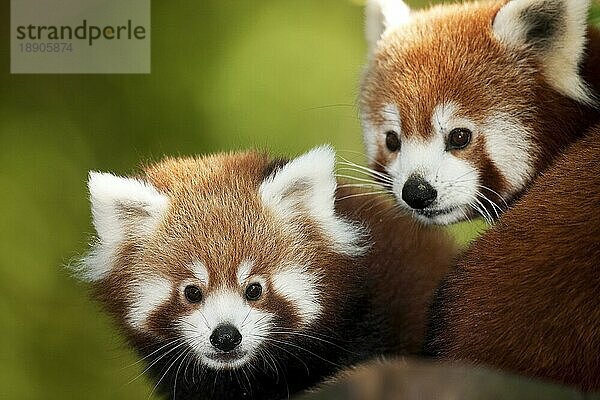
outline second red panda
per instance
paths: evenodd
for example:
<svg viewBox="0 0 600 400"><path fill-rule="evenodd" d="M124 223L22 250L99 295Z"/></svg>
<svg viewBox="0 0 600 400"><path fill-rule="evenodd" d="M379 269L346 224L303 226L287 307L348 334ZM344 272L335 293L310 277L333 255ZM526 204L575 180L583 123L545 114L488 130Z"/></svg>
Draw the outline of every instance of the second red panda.
<svg viewBox="0 0 600 400"><path fill-rule="evenodd" d="M169 159L146 167L140 176L129 178L100 173L90 173L89 186L93 218L98 237L80 272L92 285L94 295L113 316L132 345L143 355L161 392L176 399L282 399L310 387L341 368L382 354L416 354L422 346L427 310L435 287L445 272L455 251L451 238L434 227L417 227L411 219L393 216L393 204L385 199L365 200L360 191L337 186L334 174L334 152L322 146L286 163L254 151L193 158Z"/></svg>
<svg viewBox="0 0 600 400"><path fill-rule="evenodd" d="M600 87L600 31L586 24L590 0L523 0L480 2L435 6L423 11L412 11L400 0L370 0L367 10L367 37L370 46L369 60L361 86L360 105L367 155L372 168L389 177L383 182L396 197L399 205L424 223L449 224L480 214L489 220L494 219L522 194L536 177L550 165L557 156L600 120L598 91Z"/></svg>
<svg viewBox="0 0 600 400"><path fill-rule="evenodd" d="M425 223L447 224L472 217L477 211L489 220L500 216L498 223L474 242L445 277L435 299L425 352L439 358L483 364L593 390L600 389L600 187L598 161L600 157L600 113L598 94L600 87L600 32L587 24L588 0L514 0L507 2L473 3L439 6L413 13L399 0L370 1L366 33L371 45L369 64L363 82L361 102L366 148L372 166L396 197L399 204Z"/></svg>

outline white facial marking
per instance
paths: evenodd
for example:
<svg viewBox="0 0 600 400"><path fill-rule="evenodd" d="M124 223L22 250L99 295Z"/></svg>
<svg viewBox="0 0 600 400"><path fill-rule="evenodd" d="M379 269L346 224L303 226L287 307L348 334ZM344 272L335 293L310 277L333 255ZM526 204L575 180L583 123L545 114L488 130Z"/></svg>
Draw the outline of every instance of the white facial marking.
<svg viewBox="0 0 600 400"><path fill-rule="evenodd" d="M196 279L197 279L202 283L205 285L209 285L209 276L208 271L206 267L202 262L198 261L194 261L190 267L190 268Z"/></svg>
<svg viewBox="0 0 600 400"><path fill-rule="evenodd" d="M546 12L550 18L555 18L554 24L561 27L548 30L549 37L535 50L543 64L543 71L549 83L558 91L574 99L587 104L592 104L596 102L592 93L579 74L579 65L585 49L587 22L587 16L591 0L514 0L509 2L499 10L493 22L493 30L497 39L506 45L513 48L522 48L533 44L528 42L530 30L538 28L523 15L539 15L543 19ZM539 23L545 23L542 19Z"/></svg>
<svg viewBox="0 0 600 400"><path fill-rule="evenodd" d="M396 105L389 103L384 105L383 109L381 111L381 116L384 122L381 126L375 126L370 120L368 116L368 112L363 114L361 117L361 122L363 130L363 139L368 163L372 165L375 161L380 149L385 147L385 133L389 131L393 131L400 135L401 133L401 119L399 111Z"/></svg>
<svg viewBox="0 0 600 400"><path fill-rule="evenodd" d="M461 127L476 132L476 125L470 120L456 115L458 107L454 102L441 103L433 110L431 122L434 134L427 140L422 139L416 134L411 135L407 133L402 135L400 152L394 161L388 165L388 173L393 177L394 183L392 189L399 203L404 205L407 209L412 210L402 199L402 190L409 177L414 174L419 175L435 188L437 192L437 198L428 209L439 214L428 217L415 213L415 217L423 222L441 224L449 224L465 218L469 203L474 202L478 184L478 172L475 167L466 161L456 157L445 150L446 135L454 128Z"/></svg>
<svg viewBox="0 0 600 400"><path fill-rule="evenodd" d="M166 302L170 298L172 287L171 282L165 278L157 277L148 277L139 280L133 283L131 288L132 292L132 302L128 311L127 319L133 328L141 331L145 331L147 319L153 311Z"/></svg>
<svg viewBox="0 0 600 400"><path fill-rule="evenodd" d="M237 280L239 285L242 286L246 281L250 275L251 269L252 271L253 261L247 260L243 260L240 264L238 268L237 275Z"/></svg>
<svg viewBox="0 0 600 400"><path fill-rule="evenodd" d="M262 182L259 188L259 194L263 204L272 210L279 219L289 222L287 226L292 230L297 229L292 222L298 215L307 214L316 222L333 243L335 250L343 254L354 256L364 253L365 249L360 243L364 230L358 225L336 215L335 210L335 194L337 183L334 174L335 152L328 146L318 147L291 161Z"/></svg>
<svg viewBox="0 0 600 400"><path fill-rule="evenodd" d="M399 110L395 104L387 103L389 104L385 104L381 112L384 122L381 128L383 132L391 131L395 131L399 136L401 133L401 119Z"/></svg>
<svg viewBox="0 0 600 400"><path fill-rule="evenodd" d="M298 266L289 266L274 274L272 278L272 284L275 291L290 301L298 313L304 325L308 325L318 318L321 312L322 308L319 301L319 277L314 275L308 271L306 267Z"/></svg>
<svg viewBox="0 0 600 400"><path fill-rule="evenodd" d="M180 329L187 342L195 351L203 363L214 369L228 369L239 368L248 362L254 355L256 351L263 341L263 337L267 336L272 326L273 315L253 307L237 292L230 289L222 289L207 296L203 302L196 311L182 318ZM240 357L232 361L222 361L216 360L210 357L220 352L210 344L210 337L216 327L222 323L230 324L237 328L243 338L236 351Z"/></svg>
<svg viewBox="0 0 600 400"><path fill-rule="evenodd" d="M533 156L536 149L531 138L531 133L515 118L508 114L503 113L499 113L487 118L482 130L485 134L486 144L486 148L488 155L510 185L509 194L519 191L529 182L534 173L533 162Z"/></svg>
<svg viewBox="0 0 600 400"><path fill-rule="evenodd" d="M138 239L147 237L154 233L169 207L169 199L150 184L137 179L119 177L106 173L90 172L88 183L93 219L93 223L98 235L98 240L89 254L78 268L82 279L93 281L101 279L112 269L116 250L129 236L134 236Z"/></svg>
<svg viewBox="0 0 600 400"><path fill-rule="evenodd" d="M479 126L473 121L458 114L458 105L452 102L438 104L433 110L431 122L434 134L432 138L424 140L415 135L407 137L403 134L401 150L397 157L387 168L394 181L392 189L400 203L411 209L402 199L402 189L407 179L413 174L418 174L437 190L437 200L426 210L438 215L423 216L423 212L415 211L417 219L438 224L452 223L466 218L470 209L480 209L485 218L492 219L502 211L501 205L511 194L520 190L529 182L533 173L533 155L537 149L531 139L531 133L514 117L509 114L499 112L490 116ZM509 185L509 189L503 193L498 193L490 188L482 188L486 183L480 181L480 173L475 166L445 150L445 144L448 134L455 128L465 128L471 130L474 142L477 135L483 135L487 154ZM494 205L489 204L485 197L494 201ZM448 213L437 213L441 210L452 211Z"/></svg>
<svg viewBox="0 0 600 400"><path fill-rule="evenodd" d="M363 133L363 141L365 148L366 155L368 164L372 165L375 162L379 147L381 145L379 135L379 129L372 124L369 120L366 115L362 115L361 122Z"/></svg>

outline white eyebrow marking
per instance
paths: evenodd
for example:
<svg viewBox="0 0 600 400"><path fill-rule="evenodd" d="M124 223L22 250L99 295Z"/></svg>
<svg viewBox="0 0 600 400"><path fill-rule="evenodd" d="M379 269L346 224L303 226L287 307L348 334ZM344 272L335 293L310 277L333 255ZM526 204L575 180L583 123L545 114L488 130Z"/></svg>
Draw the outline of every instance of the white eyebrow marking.
<svg viewBox="0 0 600 400"><path fill-rule="evenodd" d="M431 121L432 126L437 134L443 136L447 134L454 128L467 128L474 132L477 130L474 122L458 115L458 104L452 101L438 104L433 111Z"/></svg>
<svg viewBox="0 0 600 400"><path fill-rule="evenodd" d="M238 268L237 275L238 284L241 286L248 278L250 274L254 262L250 260L245 260L240 263Z"/></svg>
<svg viewBox="0 0 600 400"><path fill-rule="evenodd" d="M383 133L392 130L399 134L401 133L401 120L400 113L397 106L391 103L387 103L381 111L381 115L384 122L382 126Z"/></svg>
<svg viewBox="0 0 600 400"><path fill-rule="evenodd" d="M198 261L194 261L190 267L191 270L196 278L201 282L206 285L208 285L209 281L209 276L208 271L206 267L202 262Z"/></svg>

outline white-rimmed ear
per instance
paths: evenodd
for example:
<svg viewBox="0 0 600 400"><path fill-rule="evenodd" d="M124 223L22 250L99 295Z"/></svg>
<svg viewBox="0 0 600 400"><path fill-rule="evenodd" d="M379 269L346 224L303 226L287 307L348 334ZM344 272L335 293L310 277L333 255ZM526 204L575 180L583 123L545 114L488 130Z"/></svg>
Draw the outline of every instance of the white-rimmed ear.
<svg viewBox="0 0 600 400"><path fill-rule="evenodd" d="M588 12L590 5L590 0L512 0L500 9L493 21L493 31L497 39L507 46L518 49L528 48L536 54L543 67L543 72L548 82L559 92L578 101L589 104L594 104L594 96L579 74L579 65L585 50Z"/></svg>
<svg viewBox="0 0 600 400"><path fill-rule="evenodd" d="M337 251L345 254L356 255L363 251L359 243L362 235L362 228L358 225L350 222L336 215L335 210L335 195L337 184L334 173L335 159L335 153L330 146L322 146L313 149L286 164L269 175L261 184L259 188L259 194L263 204L274 212L276 216L285 221L290 221L299 215L307 215L313 218L335 245Z"/></svg>
<svg viewBox="0 0 600 400"><path fill-rule="evenodd" d="M97 233L98 240L80 267L82 278L93 281L100 279L112 268L114 252L126 238L143 238L153 233L163 218L169 206L169 199L150 184L137 179L120 177L108 173L90 172L88 181L93 223Z"/></svg>
<svg viewBox="0 0 600 400"><path fill-rule="evenodd" d="M115 241L122 240L126 234L138 237L146 236L152 233L168 208L169 200L167 196L161 193L150 184L134 178L126 178L113 175L108 173L90 172L88 184L94 226L101 241Z"/></svg>
<svg viewBox="0 0 600 400"><path fill-rule="evenodd" d="M365 33L370 55L376 47L377 43L383 34L407 23L410 19L410 9L408 5L401 0L367 0L365 11Z"/></svg>

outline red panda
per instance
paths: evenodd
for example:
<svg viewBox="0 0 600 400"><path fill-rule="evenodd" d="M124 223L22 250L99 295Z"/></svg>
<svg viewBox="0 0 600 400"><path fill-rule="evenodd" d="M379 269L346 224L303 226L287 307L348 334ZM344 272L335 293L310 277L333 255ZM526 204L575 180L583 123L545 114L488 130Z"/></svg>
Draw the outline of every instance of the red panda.
<svg viewBox="0 0 600 400"><path fill-rule="evenodd" d="M600 87L600 32L586 23L590 0L522 0L482 2L435 6L423 11L412 11L400 0L370 0L367 7L366 34L369 45L369 59L362 82L359 102L367 156L372 168L389 177L381 181L396 197L399 205L424 223L447 224L471 218L477 213L489 220L495 219L527 189L535 177L547 168L558 155L600 119L598 91Z"/></svg>
<svg viewBox="0 0 600 400"><path fill-rule="evenodd" d="M424 223L447 224L472 217L476 211L490 221L504 213L495 226L469 247L444 279L435 296L424 353L443 359L466 360L593 390L600 388L600 310L598 268L600 264L600 187L598 163L600 140L600 113L598 93L600 86L600 32L586 24L589 0L529 0L437 6L422 12L412 12L398 0L370 1L367 11L367 35L370 45L369 63L363 80L360 103L367 154L382 183L392 191L400 205Z"/></svg>
<svg viewBox="0 0 600 400"><path fill-rule="evenodd" d="M417 353L422 349L427 312L433 293L455 253L453 241L436 227L418 227L412 220L393 215L394 202L376 198L366 201L361 191L337 185L334 173L334 152L328 147L320 147L288 162L275 160L259 152L228 153L196 158L169 158L144 168L140 176L128 178L93 172L89 176L90 201L97 239L80 267L80 277L91 282L93 295L114 318L126 337L148 364L148 368L160 391L171 398L233 399L246 398L273 399L287 398L343 368L376 355Z"/></svg>
<svg viewBox="0 0 600 400"><path fill-rule="evenodd" d="M500 218L499 222L473 244L443 281L436 295L426 346L427 354L446 359L468 360L576 386L584 390L600 390L600 124L571 146L532 186L515 205Z"/></svg>

